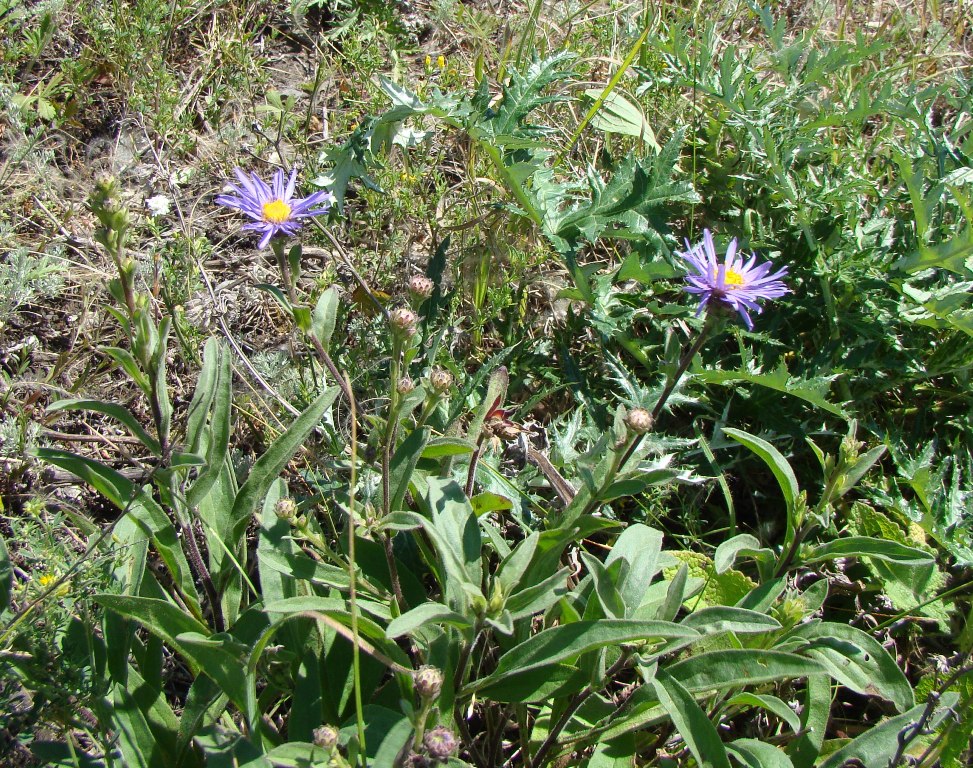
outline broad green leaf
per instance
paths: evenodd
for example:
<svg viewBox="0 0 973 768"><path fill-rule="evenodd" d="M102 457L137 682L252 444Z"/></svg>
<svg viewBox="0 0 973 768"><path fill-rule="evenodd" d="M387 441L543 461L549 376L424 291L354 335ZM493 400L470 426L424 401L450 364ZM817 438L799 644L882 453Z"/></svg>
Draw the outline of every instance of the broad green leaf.
<svg viewBox="0 0 973 768"><path fill-rule="evenodd" d="M127 510L128 515L147 533L184 597L195 611L199 612L199 604L190 567L181 547L175 527L169 517L145 488L141 488L118 472L98 462L63 451L38 447L36 454L40 459L56 465L74 474L92 486L120 510Z"/></svg>
<svg viewBox="0 0 973 768"><path fill-rule="evenodd" d="M689 567L684 563L679 566L666 591L666 596L658 612L658 619L665 621L673 621L678 614L686 595L686 591L689 575Z"/></svg>
<svg viewBox="0 0 973 768"><path fill-rule="evenodd" d="M747 369L735 370L707 370L694 373L694 377L705 383L730 386L744 382L760 386L798 398L824 411L843 418L849 416L844 408L828 400L832 384L837 376L830 376L806 379L791 376L783 364L774 371L756 372Z"/></svg>
<svg viewBox="0 0 973 768"><path fill-rule="evenodd" d="M693 698L689 691L663 669L659 669L652 684L661 704L669 713L673 723L695 759L700 768L731 768L725 748L713 723Z"/></svg>
<svg viewBox="0 0 973 768"><path fill-rule="evenodd" d="M658 563L662 545L662 532L641 524L634 524L627 527L614 543L605 561L606 568L618 559L624 559L630 567L618 586L618 591L625 605L629 616L641 605L647 589L658 571Z"/></svg>
<svg viewBox="0 0 973 768"><path fill-rule="evenodd" d="M797 732L801 730L801 721L799 716L786 702L775 696L744 692L733 696L727 700L727 705L743 707L759 707L775 715L788 725L793 731Z"/></svg>
<svg viewBox="0 0 973 768"><path fill-rule="evenodd" d="M546 610L552 606L568 592L567 581L569 572L567 568L559 570L543 581L521 590L508 597L504 605L505 609L509 611L514 621Z"/></svg>
<svg viewBox="0 0 973 768"><path fill-rule="evenodd" d="M376 768L383 766L394 766L398 755L413 732L412 724L404 714L377 705L364 705L363 710L363 718L365 725L365 740L369 766ZM350 739L357 738L357 725L354 721L341 729L340 743L345 743Z"/></svg>
<svg viewBox="0 0 973 768"><path fill-rule="evenodd" d="M85 410L103 414L115 419L127 428L130 434L136 438L151 452L157 456L161 455L161 448L158 441L147 432L129 410L120 404L90 399L76 398L55 401L47 407L47 411L74 410Z"/></svg>
<svg viewBox="0 0 973 768"><path fill-rule="evenodd" d="M805 551L801 557L801 561L807 564L847 557L869 557L905 566L926 566L935 563L935 557L928 551L906 546L894 541L862 536L854 536L835 539L813 547Z"/></svg>
<svg viewBox="0 0 973 768"><path fill-rule="evenodd" d="M825 672L826 668L817 661L794 654L780 651L751 649L731 649L697 654L671 665L667 669L670 674L691 692L721 691L733 688L757 685L808 676Z"/></svg>
<svg viewBox="0 0 973 768"><path fill-rule="evenodd" d="M215 378L209 384L212 388L212 395L209 399L212 409L207 429L203 423L199 424L199 434L194 436L197 448L205 444L206 454L206 467L186 491L187 503L190 508L196 507L217 482L222 472L227 468L225 463L231 431L232 387L232 372L230 356L221 343L207 343L204 355L214 359ZM226 527L218 523L215 527L222 534Z"/></svg>
<svg viewBox="0 0 973 768"><path fill-rule="evenodd" d="M793 764L787 754L773 745L754 739L739 739L726 745L727 752L738 761L740 765L749 768L794 768Z"/></svg>
<svg viewBox="0 0 973 768"><path fill-rule="evenodd" d="M488 682L477 690L477 698L501 702L524 703L548 701L569 696L583 689L590 681L590 676L580 669L570 664L555 664L508 675L494 682Z"/></svg>
<svg viewBox="0 0 973 768"><path fill-rule="evenodd" d="M202 670L218 684L222 690L247 718L250 723L254 723L258 713L256 707L256 693L253 679L248 673L246 664L249 649L244 645L227 634L205 635L193 631L177 635L178 646L196 668Z"/></svg>
<svg viewBox="0 0 973 768"><path fill-rule="evenodd" d="M788 745L787 752L796 768L812 768L820 754L827 731L832 701L832 693L830 679L827 674L815 674L808 677L805 690L801 715L801 731L796 739Z"/></svg>
<svg viewBox="0 0 973 768"><path fill-rule="evenodd" d="M713 560L715 572L719 574L724 573L732 567L738 555L742 553L760 550L760 541L750 534L740 534L720 544L715 551Z"/></svg>
<svg viewBox="0 0 973 768"><path fill-rule="evenodd" d="M540 536L539 532L535 531L519 543L501 563L497 571L496 579L504 594L510 594L516 590L529 565L536 551Z"/></svg>
<svg viewBox="0 0 973 768"><path fill-rule="evenodd" d="M118 730L118 749L127 768L164 768L167 764L166 757L157 742L144 714L140 709L131 693L122 684L115 684L112 688L111 707L112 719Z"/></svg>
<svg viewBox="0 0 973 768"><path fill-rule="evenodd" d="M836 498L842 497L855 487L868 470L886 453L886 445L878 445L858 457L854 464L845 472L841 483L836 490Z"/></svg>
<svg viewBox="0 0 973 768"><path fill-rule="evenodd" d="M616 587L616 583L619 567L628 563L616 560L615 567L609 569L597 558L582 550L580 556L594 584L594 592L588 599L584 619L600 618L600 616L591 613L591 609L599 605L603 615L613 619L626 619L626 607ZM592 598L597 597L597 602Z"/></svg>
<svg viewBox="0 0 973 768"><path fill-rule="evenodd" d="M799 488L797 480L792 468L785 458L773 445L762 439L741 430L729 428L723 428L723 433L747 447L764 461L772 471L783 493L789 516L793 513L799 493Z"/></svg>
<svg viewBox="0 0 973 768"><path fill-rule="evenodd" d="M326 766L330 757L330 753L312 743L291 741L275 747L266 753L266 758L271 761L275 768L309 768L313 766Z"/></svg>
<svg viewBox="0 0 973 768"><path fill-rule="evenodd" d="M158 637L189 660L193 657L185 652L177 639L180 634L194 633L204 636L209 636L209 629L194 618L173 604L162 599L128 595L118 595L104 593L95 595L94 599L108 609L140 623L150 632Z"/></svg>
<svg viewBox="0 0 973 768"><path fill-rule="evenodd" d="M115 361L142 391L148 394L152 390L148 379L132 354L127 350L116 347L102 347L101 350Z"/></svg>
<svg viewBox="0 0 973 768"><path fill-rule="evenodd" d="M262 751L244 736L239 730L226 728L215 723L198 732L193 739L198 748L202 749L206 759L206 768L274 768L273 764L263 756Z"/></svg>
<svg viewBox="0 0 973 768"><path fill-rule="evenodd" d="M903 731L916 723L922 716L927 705L921 704L903 713L869 728L842 748L831 754L822 762L816 768L842 768L857 761L862 766L887 766L897 751ZM931 733L947 715L958 700L958 694L946 693L926 725Z"/></svg>
<svg viewBox="0 0 973 768"><path fill-rule="evenodd" d="M419 606L397 617L390 622L386 630L387 637L393 638L412 633L426 624L435 623L447 624L465 630L473 625L467 617L452 610L447 606L437 603L430 602Z"/></svg>
<svg viewBox="0 0 973 768"><path fill-rule="evenodd" d="M641 109L622 96L616 90L605 96L600 109L591 121L592 127L603 132L626 135L641 139L650 147L656 151L660 149L653 131ZM599 89L588 89L583 92L589 99L597 99L601 97L603 91Z"/></svg>
<svg viewBox="0 0 973 768"><path fill-rule="evenodd" d="M246 481L237 493L230 516L233 526L233 542L239 540L249 523L251 516L262 502L270 487L296 452L300 449L311 433L319 424L322 418L339 393L339 388L335 386L324 390L255 463L251 469Z"/></svg>
<svg viewBox="0 0 973 768"><path fill-rule="evenodd" d="M423 449L421 454L421 458L426 459L436 459L451 456L464 455L473 453L476 449L476 445L471 441L464 438L452 436L445 436L430 440Z"/></svg>
<svg viewBox="0 0 973 768"><path fill-rule="evenodd" d="M350 578L347 571L339 567L318 561L298 551L283 551L268 547L260 553L260 561L263 566L293 579L303 580L322 586L346 590L350 587ZM290 527L284 522L279 528L290 533Z"/></svg>
<svg viewBox="0 0 973 768"><path fill-rule="evenodd" d="M694 639L701 636L695 630L665 621L645 621L604 619L596 621L580 621L547 629L531 637L502 656L495 671L489 676L468 686L468 691L474 691L485 684L495 682L515 672L521 673L527 670L554 665L577 657L584 653L604 647L681 638Z"/></svg>
<svg viewBox="0 0 973 768"><path fill-rule="evenodd" d="M473 589L480 590L482 575L482 536L478 520L462 487L456 482L429 478L427 500L432 518L432 525L436 530L444 550L440 554ZM426 530L430 531L430 526L426 525Z"/></svg>
<svg viewBox="0 0 973 768"><path fill-rule="evenodd" d="M697 610L687 616L680 623L684 626L690 627L704 634L712 634L725 632L742 633L759 633L777 630L781 628L780 623L775 619L763 613L740 608L725 606L712 606Z"/></svg>
<svg viewBox="0 0 973 768"><path fill-rule="evenodd" d="M799 652L816 660L839 682L857 692L866 695L876 695L891 701L901 713L914 705L914 693L907 679L895 660L877 640L861 630L848 624L821 621L799 625L783 639L782 643L797 638L811 642L810 646L801 648Z"/></svg>
<svg viewBox="0 0 973 768"><path fill-rule="evenodd" d="M334 286L329 286L321 295L316 303L311 321L311 329L314 336L318 339L325 350L329 350L336 323L338 304L338 293Z"/></svg>
<svg viewBox="0 0 973 768"><path fill-rule="evenodd" d="M417 463L422 455L429 440L431 430L427 427L422 427L412 432L399 446L391 458L390 467L390 479L391 499L387 508L393 512L401 509Z"/></svg>

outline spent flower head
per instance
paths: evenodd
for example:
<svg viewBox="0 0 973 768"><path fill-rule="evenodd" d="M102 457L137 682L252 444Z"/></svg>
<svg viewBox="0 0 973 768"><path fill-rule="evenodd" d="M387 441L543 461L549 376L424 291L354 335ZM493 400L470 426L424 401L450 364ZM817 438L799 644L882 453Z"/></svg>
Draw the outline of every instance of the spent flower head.
<svg viewBox="0 0 973 768"><path fill-rule="evenodd" d="M747 262L738 252L738 242L736 238L732 239L721 263L718 258L711 232L705 228L702 242L692 246L686 239L687 251L678 254L687 262L691 270L686 276L689 285L685 290L701 297L697 317L706 308L715 304L724 306L736 311L741 315L748 329L752 330L753 324L748 311L762 312L757 301L777 298L790 292L782 280L787 274L787 268L783 267L770 275L774 265L769 261L758 265L756 256L752 254Z"/></svg>
<svg viewBox="0 0 973 768"><path fill-rule="evenodd" d="M265 248L272 238L280 234L291 236L300 228L302 219L327 214L334 200L333 195L328 191L318 191L305 198L294 197L297 170L293 168L289 178L285 178L284 170L277 169L269 186L254 173L247 174L235 167L234 172L240 185L229 183L225 189L225 193L216 198L216 203L236 210L254 220L241 227L246 230L254 230L262 233L258 248Z"/></svg>

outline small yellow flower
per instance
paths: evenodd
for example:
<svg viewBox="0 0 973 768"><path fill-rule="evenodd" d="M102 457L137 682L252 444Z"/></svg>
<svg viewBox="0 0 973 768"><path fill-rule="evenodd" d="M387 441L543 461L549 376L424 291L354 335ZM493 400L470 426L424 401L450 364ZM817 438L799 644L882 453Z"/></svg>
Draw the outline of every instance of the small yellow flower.
<svg viewBox="0 0 973 768"><path fill-rule="evenodd" d="M437 67L441 70L446 68L446 60L444 56L440 54L441 55L437 56L436 63Z"/></svg>
<svg viewBox="0 0 973 768"><path fill-rule="evenodd" d="M54 573L43 573L38 579L38 583L41 588L45 589L47 588L56 581L57 577Z"/></svg>
<svg viewBox="0 0 973 768"><path fill-rule="evenodd" d="M427 54L425 57L424 62L425 69L428 71L431 70L432 65L432 61L431 56Z"/></svg>

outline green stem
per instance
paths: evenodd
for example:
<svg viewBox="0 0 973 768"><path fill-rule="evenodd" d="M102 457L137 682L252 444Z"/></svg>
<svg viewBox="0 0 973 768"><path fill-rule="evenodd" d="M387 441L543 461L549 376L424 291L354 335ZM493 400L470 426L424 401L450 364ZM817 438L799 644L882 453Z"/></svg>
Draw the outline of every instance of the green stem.
<svg viewBox="0 0 973 768"><path fill-rule="evenodd" d="M351 445L352 455L349 491L348 542L349 574L349 589L350 627L353 639L352 648L352 660L357 732L359 744L359 760L362 768L367 768L367 758L361 682L361 670L359 644L359 612L357 603L356 580L356 553L355 549L356 539L355 511L356 463L357 429L355 400L350 398L349 403L351 410ZM344 382L348 392L351 391L350 382L345 378Z"/></svg>

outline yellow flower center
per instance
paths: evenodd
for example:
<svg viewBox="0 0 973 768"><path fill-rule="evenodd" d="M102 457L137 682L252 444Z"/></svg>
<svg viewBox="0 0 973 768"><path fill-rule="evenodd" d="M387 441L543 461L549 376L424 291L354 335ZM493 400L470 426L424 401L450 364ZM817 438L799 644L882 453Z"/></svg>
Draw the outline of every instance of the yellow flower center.
<svg viewBox="0 0 973 768"><path fill-rule="evenodd" d="M726 288L733 289L744 285L744 279L742 275L734 269L726 268L725 273L725 278L724 283Z"/></svg>
<svg viewBox="0 0 973 768"><path fill-rule="evenodd" d="M291 208L288 204L278 199L263 204L262 209L263 216L266 221L273 224L281 224L287 221L290 216Z"/></svg>

